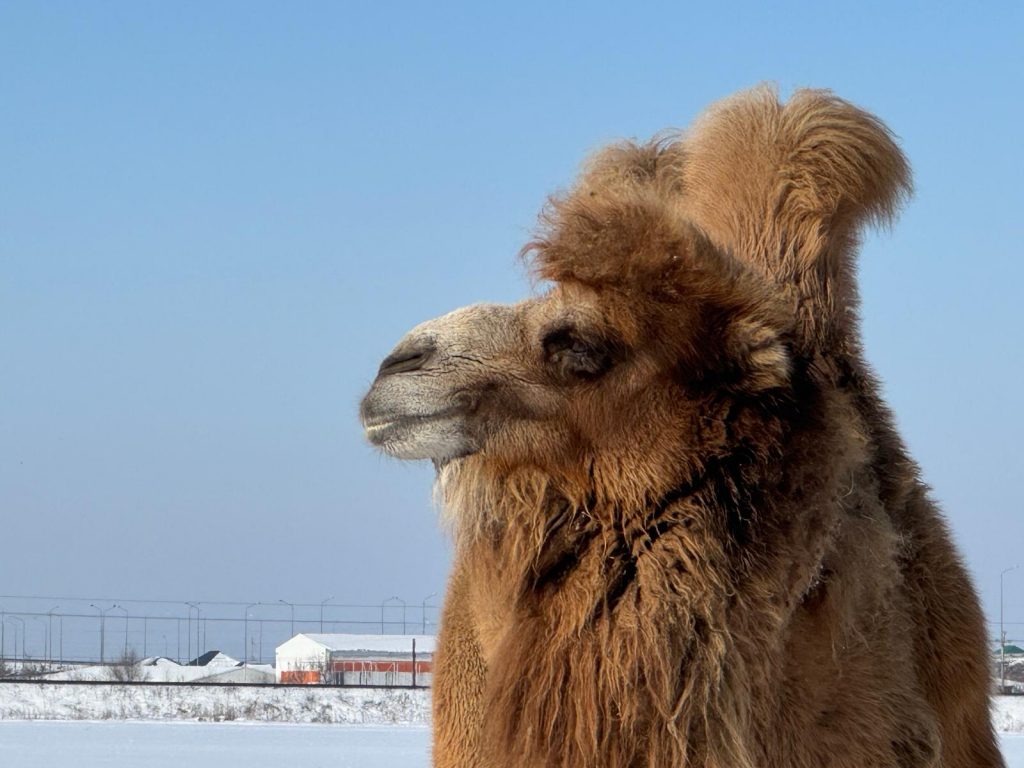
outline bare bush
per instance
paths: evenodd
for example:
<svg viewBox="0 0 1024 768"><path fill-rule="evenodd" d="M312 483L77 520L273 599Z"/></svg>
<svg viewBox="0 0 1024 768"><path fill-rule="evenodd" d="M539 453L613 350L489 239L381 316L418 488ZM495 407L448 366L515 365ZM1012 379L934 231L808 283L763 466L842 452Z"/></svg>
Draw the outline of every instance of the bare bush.
<svg viewBox="0 0 1024 768"><path fill-rule="evenodd" d="M44 676L47 671L46 667L42 664L34 664L25 662L21 664L20 668L14 672L14 676L20 679L37 679Z"/></svg>
<svg viewBox="0 0 1024 768"><path fill-rule="evenodd" d="M141 659L132 647L124 651L118 660L109 665L107 669L108 679L115 682L138 682L145 678L141 663Z"/></svg>

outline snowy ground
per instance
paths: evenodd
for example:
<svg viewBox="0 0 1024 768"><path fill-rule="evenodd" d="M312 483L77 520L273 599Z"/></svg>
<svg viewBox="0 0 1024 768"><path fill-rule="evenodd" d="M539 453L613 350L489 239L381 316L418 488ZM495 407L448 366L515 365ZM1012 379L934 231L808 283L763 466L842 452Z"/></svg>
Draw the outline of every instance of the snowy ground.
<svg viewBox="0 0 1024 768"><path fill-rule="evenodd" d="M56 685L27 683L0 683L0 720L194 720L369 725L403 724L428 726L430 721L430 692L426 689L372 689L309 687L186 686ZM1024 696L998 696L993 699L993 722L998 731L1024 733Z"/></svg>
<svg viewBox="0 0 1024 768"><path fill-rule="evenodd" d="M996 730L1020 733L1024 733L1024 696L996 696L993 700L993 722Z"/></svg>
<svg viewBox="0 0 1024 768"><path fill-rule="evenodd" d="M1003 753L1007 764L1007 768L1024 768L1024 734L1017 733L1011 734L1004 733L1000 735Z"/></svg>
<svg viewBox="0 0 1024 768"><path fill-rule="evenodd" d="M250 721L363 725L396 724L429 725L430 692L423 689L372 689L309 687L184 686L60 685L33 683L2 683L0 687L0 720L163 720Z"/></svg>
<svg viewBox="0 0 1024 768"><path fill-rule="evenodd" d="M341 726L235 723L160 722L110 722L12 721L0 723L0 765L22 768L182 768L224 768L229 765L250 768L279 768L283 765L301 765L306 768L425 768L429 765L429 730L422 726Z"/></svg>
<svg viewBox="0 0 1024 768"><path fill-rule="evenodd" d="M129 687L19 683L0 685L0 766L63 768L130 768L137 766L207 768L242 765L248 768L269 768L295 764L310 768L333 766L359 768L426 768L429 764L429 691L423 690L222 687L186 686ZM994 722L999 729L1008 768L1024 768L1024 697L995 697ZM233 722L201 722L197 720L237 720Z"/></svg>
<svg viewBox="0 0 1024 768"><path fill-rule="evenodd" d="M429 730L421 726L337 726L240 723L8 721L0 723L0 765L22 768L155 768L223 768L230 765L251 768L278 768L282 765L301 765L305 768L423 768L429 767ZM1024 768L1024 734L1001 734L1008 768Z"/></svg>

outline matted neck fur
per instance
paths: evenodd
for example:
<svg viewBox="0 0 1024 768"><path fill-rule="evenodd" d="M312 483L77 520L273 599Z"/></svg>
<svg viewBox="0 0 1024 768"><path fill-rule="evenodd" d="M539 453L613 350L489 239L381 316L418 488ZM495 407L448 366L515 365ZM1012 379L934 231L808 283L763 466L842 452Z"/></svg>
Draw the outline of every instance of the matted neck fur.
<svg viewBox="0 0 1024 768"><path fill-rule="evenodd" d="M494 768L593 766L989 768L1002 765L989 724L983 622L973 589L899 439L859 350L853 258L860 227L891 215L909 186L907 163L880 121L825 92L801 91L784 106L770 89L758 89L714 107L688 135L646 144L622 144L595 155L572 191L549 202L538 238L525 248L547 292L514 305L474 305L417 326L384 361L360 412L370 442L399 459L432 459L456 546L434 675L434 764Z"/></svg>

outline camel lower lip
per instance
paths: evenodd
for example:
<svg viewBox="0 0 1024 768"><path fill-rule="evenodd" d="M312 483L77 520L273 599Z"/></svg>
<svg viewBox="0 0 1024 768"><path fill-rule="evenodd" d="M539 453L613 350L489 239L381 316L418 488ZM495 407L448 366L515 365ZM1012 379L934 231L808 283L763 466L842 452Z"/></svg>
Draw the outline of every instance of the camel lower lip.
<svg viewBox="0 0 1024 768"><path fill-rule="evenodd" d="M389 420L366 425L364 427L366 435L370 442L374 444L379 444L384 441L386 433L391 430L399 424L399 420Z"/></svg>
<svg viewBox="0 0 1024 768"><path fill-rule="evenodd" d="M384 446L403 433L412 432L432 422L442 421L451 418L455 412L455 408L430 414L401 416L386 419L380 418L364 423L364 428L367 439L375 446Z"/></svg>

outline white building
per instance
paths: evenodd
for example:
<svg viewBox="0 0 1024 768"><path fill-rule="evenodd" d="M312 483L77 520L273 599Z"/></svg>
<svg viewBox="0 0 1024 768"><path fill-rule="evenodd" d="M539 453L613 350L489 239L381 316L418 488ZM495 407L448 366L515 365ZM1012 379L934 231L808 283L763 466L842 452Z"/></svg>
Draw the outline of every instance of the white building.
<svg viewBox="0 0 1024 768"><path fill-rule="evenodd" d="M276 648L276 673L278 682L288 683L384 686L404 685L430 686L432 676L432 662L436 644L435 635L379 635L302 633L295 636Z"/></svg>

